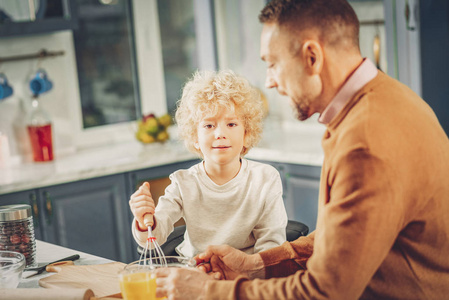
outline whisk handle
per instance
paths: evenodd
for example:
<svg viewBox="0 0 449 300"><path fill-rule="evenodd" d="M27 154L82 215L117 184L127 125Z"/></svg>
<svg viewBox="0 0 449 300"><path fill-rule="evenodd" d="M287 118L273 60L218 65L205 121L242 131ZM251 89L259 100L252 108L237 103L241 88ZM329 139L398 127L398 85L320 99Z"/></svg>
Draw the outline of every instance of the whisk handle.
<svg viewBox="0 0 449 300"><path fill-rule="evenodd" d="M153 225L153 215L148 213L144 215L144 222L145 226L150 227L154 226Z"/></svg>

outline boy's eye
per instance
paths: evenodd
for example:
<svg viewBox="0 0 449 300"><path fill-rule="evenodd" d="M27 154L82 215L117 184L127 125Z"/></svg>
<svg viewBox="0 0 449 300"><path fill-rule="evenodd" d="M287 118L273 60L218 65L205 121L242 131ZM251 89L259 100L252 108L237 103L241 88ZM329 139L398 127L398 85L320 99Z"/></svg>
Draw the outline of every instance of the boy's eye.
<svg viewBox="0 0 449 300"><path fill-rule="evenodd" d="M203 127L207 129L209 129L213 127L213 125L211 124L205 124Z"/></svg>
<svg viewBox="0 0 449 300"><path fill-rule="evenodd" d="M228 125L229 127L233 127L237 126L237 123L229 123Z"/></svg>

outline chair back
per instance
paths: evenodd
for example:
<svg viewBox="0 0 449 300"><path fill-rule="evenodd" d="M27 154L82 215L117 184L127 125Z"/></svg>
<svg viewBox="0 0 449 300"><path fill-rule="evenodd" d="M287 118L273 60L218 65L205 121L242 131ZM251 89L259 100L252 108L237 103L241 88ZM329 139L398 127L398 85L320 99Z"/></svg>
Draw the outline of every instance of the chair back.
<svg viewBox="0 0 449 300"><path fill-rule="evenodd" d="M308 226L300 222L292 220L288 220L287 226L286 229L286 237L289 242L293 241L297 239L302 236L306 236L308 234L309 230Z"/></svg>

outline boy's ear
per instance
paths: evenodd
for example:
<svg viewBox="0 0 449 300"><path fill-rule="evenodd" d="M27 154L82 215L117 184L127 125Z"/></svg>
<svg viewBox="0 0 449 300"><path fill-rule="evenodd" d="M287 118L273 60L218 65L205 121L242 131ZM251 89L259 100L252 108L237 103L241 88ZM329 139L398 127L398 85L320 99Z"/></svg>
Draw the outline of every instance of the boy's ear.
<svg viewBox="0 0 449 300"><path fill-rule="evenodd" d="M200 150L199 144L200 143L196 142L194 144L195 149Z"/></svg>
<svg viewBox="0 0 449 300"><path fill-rule="evenodd" d="M245 133L243 146L246 148L248 148L248 143L249 145L248 141L248 137Z"/></svg>

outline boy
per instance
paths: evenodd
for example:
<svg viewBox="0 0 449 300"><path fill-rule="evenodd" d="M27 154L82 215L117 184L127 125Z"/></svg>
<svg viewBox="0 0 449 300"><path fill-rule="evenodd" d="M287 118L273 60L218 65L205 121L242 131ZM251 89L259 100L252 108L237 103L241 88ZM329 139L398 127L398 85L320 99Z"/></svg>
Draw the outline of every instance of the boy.
<svg viewBox="0 0 449 300"><path fill-rule="evenodd" d="M230 71L219 72L197 72L184 88L182 97L178 103L176 118L180 138L184 140L187 149L201 156L203 161L186 170L179 170L170 175L171 183L160 198L156 210L150 191L149 183L145 183L132 195L129 202L131 210L135 218L132 225L133 237L143 247L147 238L147 227L143 221L145 214L151 214L153 218L152 230L159 244L163 244L173 229L173 224L181 217L186 221L186 231L183 242L175 249L179 255L192 257L213 244L227 244L248 253L256 253L282 244L286 239L285 231L287 219L282 197L282 185L279 173L271 166L242 158L259 140L262 132L263 106L258 94L248 81Z"/></svg>

